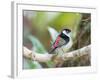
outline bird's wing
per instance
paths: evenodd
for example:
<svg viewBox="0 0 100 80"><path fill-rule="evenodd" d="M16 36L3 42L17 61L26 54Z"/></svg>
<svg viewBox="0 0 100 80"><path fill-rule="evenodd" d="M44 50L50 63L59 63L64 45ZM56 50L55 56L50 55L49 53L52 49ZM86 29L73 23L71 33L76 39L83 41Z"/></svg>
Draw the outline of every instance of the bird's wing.
<svg viewBox="0 0 100 80"><path fill-rule="evenodd" d="M66 41L63 39L61 37L57 47L61 47L65 45L66 45Z"/></svg>
<svg viewBox="0 0 100 80"><path fill-rule="evenodd" d="M53 45L54 48L57 48L62 46L66 44L66 41L59 36L58 36L56 40Z"/></svg>
<svg viewBox="0 0 100 80"><path fill-rule="evenodd" d="M51 48L52 49L48 52L51 54L55 51L56 48L61 47L66 44L66 41L58 36L56 40Z"/></svg>

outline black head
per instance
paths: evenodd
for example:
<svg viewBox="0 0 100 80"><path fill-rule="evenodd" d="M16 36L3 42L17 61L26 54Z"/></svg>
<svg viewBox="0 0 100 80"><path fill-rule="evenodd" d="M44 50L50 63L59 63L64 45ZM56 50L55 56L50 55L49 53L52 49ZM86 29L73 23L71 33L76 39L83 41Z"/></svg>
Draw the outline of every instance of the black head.
<svg viewBox="0 0 100 80"><path fill-rule="evenodd" d="M61 32L61 34L63 34L67 36L68 36L71 31L70 29L63 29Z"/></svg>
<svg viewBox="0 0 100 80"><path fill-rule="evenodd" d="M72 31L69 29L65 29L61 30L67 32L65 33L70 33Z"/></svg>

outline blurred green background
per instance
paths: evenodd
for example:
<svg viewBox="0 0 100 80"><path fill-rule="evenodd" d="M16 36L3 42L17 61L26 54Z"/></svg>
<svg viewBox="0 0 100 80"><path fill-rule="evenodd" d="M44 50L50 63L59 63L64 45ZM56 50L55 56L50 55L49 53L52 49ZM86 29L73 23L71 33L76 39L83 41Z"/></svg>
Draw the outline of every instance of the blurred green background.
<svg viewBox="0 0 100 80"><path fill-rule="evenodd" d="M71 29L72 33L73 45L70 49L69 51L72 51L78 49L87 45L91 44L91 14L89 13L85 13L69 12L55 12L47 11L49 12L43 11L38 11L24 10L23 13L23 46L25 46L29 49L33 51L35 51L39 53L40 54L44 54L49 51L50 48L52 44L51 43L54 39L53 40L53 36L57 36L56 35L55 33L59 33L62 29L66 28ZM33 61L23 58L23 68L25 69L29 69L44 68L48 68L53 67L53 63L54 62L50 61L46 63L38 63L40 62ZM67 61L60 67L64 67L79 66L86 66L90 65L90 60L86 63L79 64L80 60L78 58L78 60L71 62L73 61Z"/></svg>

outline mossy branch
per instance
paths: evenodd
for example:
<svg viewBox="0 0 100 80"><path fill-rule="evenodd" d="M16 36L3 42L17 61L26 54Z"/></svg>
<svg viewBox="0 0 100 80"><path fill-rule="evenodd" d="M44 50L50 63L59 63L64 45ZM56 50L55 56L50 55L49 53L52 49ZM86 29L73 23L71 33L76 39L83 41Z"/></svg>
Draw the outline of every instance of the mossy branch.
<svg viewBox="0 0 100 80"><path fill-rule="evenodd" d="M47 54L49 53L41 54L37 53L32 51L25 47L23 47L24 49L23 48L24 51L23 56L28 59L30 59L34 61L34 60L40 62L46 62L50 60L53 60L51 59L55 56L52 54ZM59 59L65 60L64 61L69 59L70 58L75 58L76 56L80 56L80 57L84 55L88 55L86 54L90 55L91 51L91 45L87 45L89 46L86 46L77 50L76 50L66 53L59 57Z"/></svg>

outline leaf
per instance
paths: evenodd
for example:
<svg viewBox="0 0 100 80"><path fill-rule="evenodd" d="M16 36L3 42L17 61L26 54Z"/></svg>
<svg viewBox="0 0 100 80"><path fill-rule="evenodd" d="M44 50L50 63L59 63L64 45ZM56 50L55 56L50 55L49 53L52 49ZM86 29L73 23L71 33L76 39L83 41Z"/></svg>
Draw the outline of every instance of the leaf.
<svg viewBox="0 0 100 80"><path fill-rule="evenodd" d="M31 35L27 37L31 40L31 41L34 47L33 47L35 52L42 54L48 53L47 52L46 50L39 40L35 37ZM31 68L39 68L39 63L35 61L34 63L30 62L31 63L27 62L30 64L31 64L32 67ZM52 67L53 63L49 61L50 62L46 62L46 63L48 67ZM36 67L36 66L37 66L38 67ZM41 67L41 66L40 65L40 67Z"/></svg>
<svg viewBox="0 0 100 80"><path fill-rule="evenodd" d="M41 68L43 67L39 64L40 63L36 61L32 61L32 62L34 66L34 68Z"/></svg>
<svg viewBox="0 0 100 80"><path fill-rule="evenodd" d="M31 35L28 36L29 39L32 43L34 51L38 53L46 53L47 51L46 50L40 41L35 37Z"/></svg>
<svg viewBox="0 0 100 80"><path fill-rule="evenodd" d="M53 61L50 61L46 62L46 63L49 68L53 68L54 64L54 62Z"/></svg>
<svg viewBox="0 0 100 80"><path fill-rule="evenodd" d="M31 67L27 60L29 59L25 59L23 56L23 69L30 69Z"/></svg>
<svg viewBox="0 0 100 80"><path fill-rule="evenodd" d="M23 58L23 63L24 61L23 68L24 69L33 69L42 68L42 67L38 62L29 60L30 59Z"/></svg>
<svg viewBox="0 0 100 80"><path fill-rule="evenodd" d="M59 33L53 28L52 27L48 27L48 30L51 36L52 41L53 43L56 39Z"/></svg>

